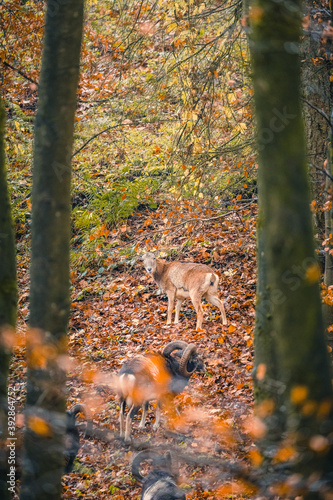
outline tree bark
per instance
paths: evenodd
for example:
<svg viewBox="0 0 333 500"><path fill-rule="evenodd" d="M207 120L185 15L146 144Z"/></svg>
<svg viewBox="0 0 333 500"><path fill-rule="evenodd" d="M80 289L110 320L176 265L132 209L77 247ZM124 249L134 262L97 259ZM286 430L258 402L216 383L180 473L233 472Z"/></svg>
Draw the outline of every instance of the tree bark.
<svg viewBox="0 0 333 500"><path fill-rule="evenodd" d="M328 437L333 430L332 419L332 389L327 351L324 338L320 296L318 283L320 276L319 268L314 255L314 245L311 219L309 190L307 179L306 154L300 97L300 74L299 43L301 28L301 2L297 1L292 4L267 0L252 0L249 14L251 30L250 37L254 84L259 156L259 198L265 259L272 306L272 320L267 333L274 339L277 372L284 402L279 409L285 413L287 437L296 453L296 458L290 469L299 472L304 481L315 473L327 477L331 469L332 449ZM327 445L321 452L314 450L312 439L319 435ZM321 493L313 490L312 494L304 492L305 497L319 498ZM327 410L325 416L318 416L324 405Z"/></svg>
<svg viewBox="0 0 333 500"><path fill-rule="evenodd" d="M333 176L333 149L332 145L333 135L333 123L331 126L329 144L329 151L327 165L327 170L329 175L326 176L326 180L325 189L328 206L325 211L325 235L326 241L324 283L327 288L333 285L333 240L332 236L333 230L333 184L332 180ZM325 330L327 342L329 346L333 347L333 332L329 330L333 325L333 305L330 300L326 300L323 305L323 313Z"/></svg>
<svg viewBox="0 0 333 500"><path fill-rule="evenodd" d="M65 425L65 373L59 361L66 350L66 336L69 312L69 269L71 161L76 93L79 74L79 66L83 19L83 0L69 0L57 3L48 0L39 93L39 103L35 129L32 205L32 249L30 303L30 331L27 348L28 366L26 425L24 444L23 472L21 499L59 499L61 495L61 477L64 469L63 440Z"/></svg>
<svg viewBox="0 0 333 500"><path fill-rule="evenodd" d="M325 10L325 6L311 0L307 0L304 4L305 17L304 28L301 46L301 64L302 90L304 105L305 130L310 168L309 170L311 182L310 186L312 199L316 200L318 209L315 214L315 226L319 236L323 237L325 225L322 207L324 202L325 176L322 170L327 156L327 142L329 130L328 123L318 110L324 111L328 117L332 98L330 92L330 63L322 54L322 39L323 31L327 23L327 12L323 21L323 14Z"/></svg>
<svg viewBox="0 0 333 500"><path fill-rule="evenodd" d="M267 268L263 230L263 222L264 218L260 208L257 223L257 285L256 316L254 338L254 363L253 378L254 388L255 410L256 414L262 419L266 427L267 431L263 437L257 443L264 458L271 457L274 450L278 448L280 444L282 434L285 429L285 417L281 409L283 401L283 385L279 380L278 368L276 354L276 341L273 334L272 325L273 303L274 298L271 294L271 289L269 285L267 274Z"/></svg>
<svg viewBox="0 0 333 500"><path fill-rule="evenodd" d="M7 418L8 405L7 382L11 352L10 347L6 341L5 336L5 331L9 328L14 329L16 324L17 296L16 261L16 257L14 233L11 215L11 211L9 195L7 186L5 162L4 144L5 130L5 111L0 97L0 498L5 499L12 497L7 487L11 486L7 483L9 470L6 450L8 450L6 443L8 425Z"/></svg>
<svg viewBox="0 0 333 500"><path fill-rule="evenodd" d="M332 47L332 41L329 36L324 42L324 31L331 17L331 13L327 8L327 2L315 2L308 0L305 3L305 16L304 34L301 45L302 68L302 91L304 99L304 109L305 125L310 171L312 197L316 202L316 210L314 219L320 247L323 239L326 238L325 265L324 282L327 287L333 285L333 264L332 245L329 241L333 230L332 211L325 206L325 202L332 202L333 188L332 180L324 173L326 164L328 159L328 170L331 175L330 142L331 131L329 123L332 107L332 84L330 80L332 65L330 58ZM333 305L326 302L323 306L325 330L329 340L330 335L327 331L328 326L333 325Z"/></svg>

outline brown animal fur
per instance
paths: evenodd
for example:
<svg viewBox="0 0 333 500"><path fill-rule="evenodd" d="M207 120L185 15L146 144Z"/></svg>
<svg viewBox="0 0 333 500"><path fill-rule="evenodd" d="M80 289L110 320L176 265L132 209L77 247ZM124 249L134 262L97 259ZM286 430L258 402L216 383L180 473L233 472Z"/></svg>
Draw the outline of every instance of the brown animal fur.
<svg viewBox="0 0 333 500"><path fill-rule="evenodd" d="M146 270L154 279L161 290L167 294L168 298L168 303L167 324L171 324L173 307L176 299L175 314L174 324L179 323L179 314L182 303L185 298L190 298L197 313L197 330L202 327L203 313L201 302L202 297L212 304L218 307L221 313L223 325L227 324L225 310L222 302L218 297L218 288L219 278L209 266L202 264L175 261L168 263L156 258L153 253L149 252L143 255L142 259Z"/></svg>

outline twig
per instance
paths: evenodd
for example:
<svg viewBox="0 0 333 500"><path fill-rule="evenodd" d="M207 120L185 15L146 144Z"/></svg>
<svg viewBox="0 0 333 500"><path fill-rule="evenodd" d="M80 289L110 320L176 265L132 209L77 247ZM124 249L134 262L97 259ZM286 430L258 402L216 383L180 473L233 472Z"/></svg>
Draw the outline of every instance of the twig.
<svg viewBox="0 0 333 500"><path fill-rule="evenodd" d="M88 144L97 137L102 134L112 129L117 128L122 126L122 124L117 124L119 125L111 126L110 126L103 130L99 132L93 136L88 140L77 150L73 153L72 158L76 155L83 149L84 149L87 144Z"/></svg>
<svg viewBox="0 0 333 500"><path fill-rule="evenodd" d="M8 67L13 70L20 74L23 77L27 80L34 84L38 87L39 85L37 82L32 79L19 69L13 66L7 62L6 61L2 61L4 65L4 66Z"/></svg>
<svg viewBox="0 0 333 500"><path fill-rule="evenodd" d="M151 234L153 234L157 232L164 231L168 230L169 231L178 227L194 221L197 222L207 222L218 219L239 211L246 209L246 207L250 206L256 199L257 198L250 200L250 202L243 206L229 211L223 214L218 215L216 216L205 218L193 218L187 219L169 228L165 228L152 231Z"/></svg>
<svg viewBox="0 0 333 500"><path fill-rule="evenodd" d="M301 99L310 107L318 112L327 122L332 129L333 124L325 112L321 109L315 106L304 98Z"/></svg>
<svg viewBox="0 0 333 500"><path fill-rule="evenodd" d="M83 149L92 141L97 137L102 134L112 129L119 128L126 125L134 125L134 126L142 122L136 121L138 122L133 122L126 124L122 123L112 126L110 126L103 130L97 133L88 140L77 150L73 153L72 158L76 155ZM170 120L164 119L166 120L158 120L158 123L169 122L170 122ZM155 122L144 122L144 125L148 125ZM176 121L177 120L173 120L171 121ZM84 102L86 101L82 101L80 102ZM97 102L99 101L94 101Z"/></svg>
<svg viewBox="0 0 333 500"><path fill-rule="evenodd" d="M240 478L244 479L256 487L259 484L257 478L245 467L239 464L224 460L217 456L206 454L181 453L180 449L176 446L171 446L167 443L154 445L152 440L146 440L144 441L132 441L129 445L122 444L127 448L134 451L140 451L147 450L164 452L169 451L177 456L177 460L190 465L204 466L208 466L220 469ZM108 430L101 429L95 426L88 429L85 424L79 424L78 429L84 433L85 437L98 439L108 443L117 440L120 444L124 442L120 439L118 434Z"/></svg>
<svg viewBox="0 0 333 500"><path fill-rule="evenodd" d="M112 249L108 250L103 250L99 249L100 252L109 254L112 251L117 249L122 248L139 240L142 238L146 238L152 235L160 232L169 231L176 229L190 222L195 222L199 223L208 222L212 220L216 220L227 216L233 213L244 210L254 202L258 198L253 198L250 202L243 206L229 211L225 213L216 216L205 218L193 218L187 219L178 224L175 225L168 228L161 228L152 230L145 234L128 240L122 245L115 245ZM97 250L85 251L88 253L93 253ZM75 252L79 250L74 249Z"/></svg>
<svg viewBox="0 0 333 500"><path fill-rule="evenodd" d="M323 173L333 182L333 176L325 169L323 169L315 165L316 164L311 164L311 166L312 166L317 170Z"/></svg>

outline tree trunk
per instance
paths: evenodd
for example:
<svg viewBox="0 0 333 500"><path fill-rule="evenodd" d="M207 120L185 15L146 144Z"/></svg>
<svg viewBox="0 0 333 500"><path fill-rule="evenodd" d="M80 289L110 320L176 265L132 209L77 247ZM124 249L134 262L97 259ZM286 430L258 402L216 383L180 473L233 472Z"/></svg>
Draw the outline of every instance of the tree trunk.
<svg viewBox="0 0 333 500"><path fill-rule="evenodd" d="M323 212L325 181L325 175L322 170L327 156L327 142L329 130L328 123L318 110L324 111L328 117L331 103L330 86L330 63L322 55L322 33L327 23L321 19L325 8L316 7L313 1L307 0L304 4L305 15L304 30L301 46L301 60L302 92L304 100L304 106L305 130L310 168L309 170L311 181L310 185L312 198L317 202L317 210L314 217L316 230L320 238L320 245L324 234L325 225Z"/></svg>
<svg viewBox="0 0 333 500"><path fill-rule="evenodd" d="M333 126L332 126L330 135L329 152L327 164L328 175L326 177L326 186L325 191L328 204L325 211L325 235L326 241L324 283L327 287L333 286L333 240L332 236L333 230L333 184L332 180L333 176L333 152L332 141L333 137L332 130ZM333 332L329 330L329 327L333 327L333 305L331 300L326 300L323 305L323 309L324 323L327 341L329 346L333 347Z"/></svg>
<svg viewBox="0 0 333 500"><path fill-rule="evenodd" d="M305 4L305 19L304 34L301 46L302 65L302 86L304 101L304 108L305 126L309 161L312 192L312 197L316 202L315 224L319 239L320 250L323 238L327 240L325 255L325 265L324 282L327 287L333 285L333 256L330 252L332 245L329 241L333 230L331 211L324 202L332 202L332 180L324 174L326 159L330 165L330 149L329 138L330 132L329 119L332 108L332 84L330 80L332 64L329 56L331 52L332 41L329 37L325 43L323 39L323 33L331 17L331 13L326 8L326 2L317 3L307 0ZM333 322L333 305L325 303L323 307L325 332Z"/></svg>
<svg viewBox="0 0 333 500"><path fill-rule="evenodd" d="M63 442L65 423L65 373L58 359L66 352L66 336L69 312L69 253L70 231L70 187L74 116L75 112L83 18L83 0L68 0L60 3L48 2L39 92L39 104L35 127L35 136L32 205L32 249L30 303L30 321L31 329L27 345L28 369L25 445L21 499L59 499L61 495L61 477L64 469Z"/></svg>
<svg viewBox="0 0 333 500"><path fill-rule="evenodd" d="M269 333L274 339L277 370L283 393L283 404L280 410L285 412L288 443L297 452L297 458L291 468L298 471L304 482L317 473L322 477L331 472L332 445L327 437L333 432L332 415L332 389L327 351L324 338L320 296L318 283L320 276L319 268L315 258L311 218L304 135L300 97L300 79L299 42L301 27L301 2L283 3L272 0L255 0L250 3L251 53L254 76L255 105L258 133L259 163L259 200L262 217L262 234L266 260L267 278L272 306L272 319ZM315 449L313 440L317 435L326 445L320 451ZM304 492L304 497L320 498L320 494L312 483L312 494Z"/></svg>
<svg viewBox="0 0 333 500"><path fill-rule="evenodd" d="M269 430L258 443L261 452L264 457L270 457L274 451L280 444L282 434L285 427L285 421L284 416L280 409L282 405L282 400L283 386L279 381L279 376L277 368L276 349L276 342L272 330L273 299L267 277L267 269L263 230L263 226L264 216L260 207L257 222L257 270L258 268L257 284L256 317L254 337L254 368L253 375L255 408L256 414L262 418L267 429Z"/></svg>
<svg viewBox="0 0 333 500"><path fill-rule="evenodd" d="M16 257L14 233L11 215L10 201L8 192L6 176L4 145L5 127L5 112L0 97L0 498L4 500L11 497L8 480L9 466L6 452L7 448L6 443L8 425L7 418L8 407L7 382L11 350L5 340L5 329L11 328L15 328L16 322L17 294L16 265ZM9 400L10 408L13 406L12 400ZM14 397L12 393L10 397Z"/></svg>

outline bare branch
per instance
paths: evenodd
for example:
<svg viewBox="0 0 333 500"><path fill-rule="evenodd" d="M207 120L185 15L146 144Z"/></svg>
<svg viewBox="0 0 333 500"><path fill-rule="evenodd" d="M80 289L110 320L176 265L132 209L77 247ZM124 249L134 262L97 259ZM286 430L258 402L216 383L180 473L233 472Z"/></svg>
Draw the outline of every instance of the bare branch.
<svg viewBox="0 0 333 500"><path fill-rule="evenodd" d="M311 164L311 166L315 168L317 170L323 173L333 182L333 176L325 169L323 169L314 164Z"/></svg>
<svg viewBox="0 0 333 500"><path fill-rule="evenodd" d="M73 153L72 158L76 155L83 149L92 141L97 137L106 132L112 129L118 128L122 126L122 124L117 124L119 125L111 126L110 126L103 130L97 133L88 140L77 150Z"/></svg>
<svg viewBox="0 0 333 500"><path fill-rule="evenodd" d="M3 61L2 60L3 65L15 71L19 74L24 78L34 84L38 87L39 83L32 79L24 73L24 72L8 63L9 62Z"/></svg>
<svg viewBox="0 0 333 500"><path fill-rule="evenodd" d="M311 108L317 111L327 122L332 129L333 124L325 112L321 109L315 106L304 98L301 99Z"/></svg>
<svg viewBox="0 0 333 500"><path fill-rule="evenodd" d="M169 451L177 456L177 460L191 465L204 466L208 466L222 470L234 476L244 479L254 486L259 484L258 479L251 473L249 469L237 463L221 459L219 456L204 454L182 453L180 449L176 446L171 446L170 443L154 445L153 440L139 441L134 440L130 444L125 446L134 451L150 450L157 452L164 452ZM91 437L96 438L108 443L116 440L123 444L123 440L119 438L119 435L111 431L98 428L96 426L88 428L86 428L85 424L81 424L77 427L83 431L86 437Z"/></svg>

